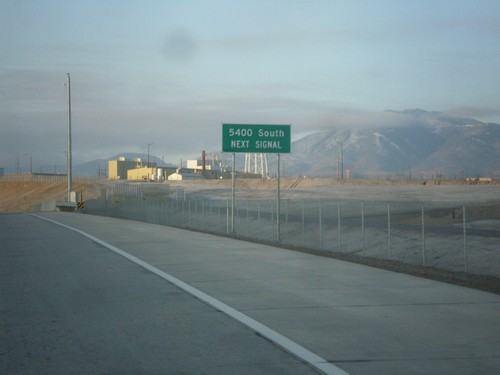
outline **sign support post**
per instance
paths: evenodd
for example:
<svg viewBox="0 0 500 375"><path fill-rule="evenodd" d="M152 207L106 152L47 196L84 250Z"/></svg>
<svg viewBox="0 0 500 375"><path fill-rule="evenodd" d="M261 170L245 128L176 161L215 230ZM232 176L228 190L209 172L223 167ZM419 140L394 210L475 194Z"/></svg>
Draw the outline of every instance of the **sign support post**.
<svg viewBox="0 0 500 375"><path fill-rule="evenodd" d="M281 230L280 225L281 227L280 217L281 212L280 191L280 155L278 152L277 157L277 243L281 242Z"/></svg>
<svg viewBox="0 0 500 375"><path fill-rule="evenodd" d="M231 214L231 234L234 235L235 231L234 225L235 203L235 154L233 151L232 156L232 193Z"/></svg>
<svg viewBox="0 0 500 375"><path fill-rule="evenodd" d="M280 177L280 154L285 153L290 153L291 145L291 125L268 125L246 124L222 124L222 152L232 152L232 193L231 216L231 234L235 235L235 153L273 153L277 154L278 171L277 172L277 231L276 236L279 243L281 240L281 226Z"/></svg>
<svg viewBox="0 0 500 375"><path fill-rule="evenodd" d="M67 89L68 111L68 128L67 151L67 192L68 196L66 201L76 203L76 199L73 201L72 192L73 191L72 184L72 146L71 123L71 96L70 79L70 75L71 74L67 73Z"/></svg>

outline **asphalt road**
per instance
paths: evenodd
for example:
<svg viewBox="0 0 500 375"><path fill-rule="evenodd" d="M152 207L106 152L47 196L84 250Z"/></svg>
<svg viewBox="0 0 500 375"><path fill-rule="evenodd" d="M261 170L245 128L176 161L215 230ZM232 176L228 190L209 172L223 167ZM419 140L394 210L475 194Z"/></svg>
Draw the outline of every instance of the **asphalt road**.
<svg viewBox="0 0 500 375"><path fill-rule="evenodd" d="M30 215L0 215L0 289L0 374L279 374L318 373L305 364L239 323L155 275L74 232Z"/></svg>
<svg viewBox="0 0 500 375"><path fill-rule="evenodd" d="M0 373L24 373L253 374L306 374L315 371L303 361L309 358L330 374L500 374L500 296L392 272L272 247L150 224L82 214L47 213L40 216L69 226L65 227L28 215L0 215L0 317Z"/></svg>

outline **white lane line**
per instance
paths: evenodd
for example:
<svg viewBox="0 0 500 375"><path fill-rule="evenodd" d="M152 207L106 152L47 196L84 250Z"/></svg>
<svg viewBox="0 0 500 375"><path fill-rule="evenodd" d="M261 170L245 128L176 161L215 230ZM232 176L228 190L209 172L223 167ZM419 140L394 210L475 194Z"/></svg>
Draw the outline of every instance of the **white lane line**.
<svg viewBox="0 0 500 375"><path fill-rule="evenodd" d="M231 307L165 272L118 248L87 233L75 228L59 222L32 213L31 216L53 223L73 231L91 240L108 249L164 279L197 298L243 324L254 331L276 344L286 351L327 375L349 375L348 373L328 362L326 360L298 344L275 331Z"/></svg>

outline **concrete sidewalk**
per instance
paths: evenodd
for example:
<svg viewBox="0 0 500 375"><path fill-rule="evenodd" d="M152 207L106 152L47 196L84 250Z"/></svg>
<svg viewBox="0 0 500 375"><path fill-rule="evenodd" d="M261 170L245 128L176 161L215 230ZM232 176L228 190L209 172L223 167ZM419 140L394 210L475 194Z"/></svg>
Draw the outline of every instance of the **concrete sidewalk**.
<svg viewBox="0 0 500 375"><path fill-rule="evenodd" d="M500 296L479 291L327 258L247 242L144 223L80 214L48 213L42 216L76 228L100 239L183 281L269 327L327 360L350 374L500 374Z"/></svg>

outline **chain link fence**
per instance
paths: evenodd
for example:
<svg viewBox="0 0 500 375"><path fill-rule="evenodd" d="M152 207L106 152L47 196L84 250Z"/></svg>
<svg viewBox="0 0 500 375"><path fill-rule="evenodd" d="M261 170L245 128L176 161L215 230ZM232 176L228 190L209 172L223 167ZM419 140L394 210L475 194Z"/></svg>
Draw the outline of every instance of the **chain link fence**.
<svg viewBox="0 0 500 375"><path fill-rule="evenodd" d="M165 184L150 185L118 183L108 186L102 198L85 202L85 212L153 223L267 242L274 242L297 247L392 260L408 264L426 266L459 272L500 277L500 229L497 220L475 220L474 208L460 203L441 202L392 202L322 199L281 200L280 219L277 219L277 200L254 199L236 200L233 221L231 199L210 199L187 193L181 188L173 188Z"/></svg>

